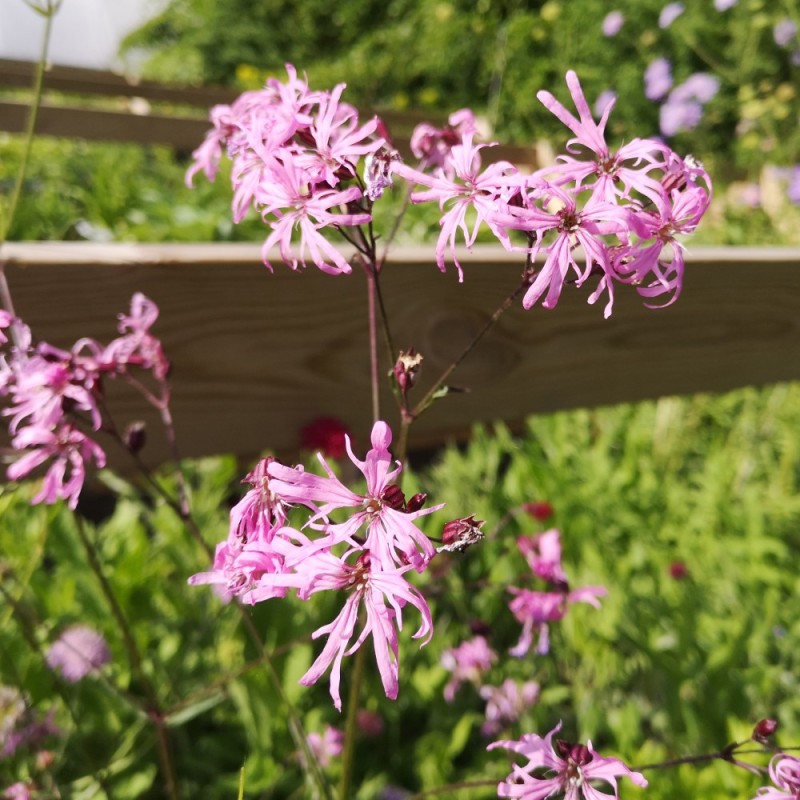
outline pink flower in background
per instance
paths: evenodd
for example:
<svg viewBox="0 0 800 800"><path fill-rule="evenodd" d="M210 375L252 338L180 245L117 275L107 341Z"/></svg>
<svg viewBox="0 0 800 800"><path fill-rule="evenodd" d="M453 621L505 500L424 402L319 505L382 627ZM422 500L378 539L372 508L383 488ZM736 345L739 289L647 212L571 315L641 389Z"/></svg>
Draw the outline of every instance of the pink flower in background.
<svg viewBox="0 0 800 800"><path fill-rule="evenodd" d="M533 681L526 682L521 685L511 679L506 679L500 687L483 686L480 690L480 695L486 702L485 721L481 728L482 734L487 737L496 736L501 730L517 721L526 710L536 704L539 698L540 690L539 684Z"/></svg>
<svg viewBox="0 0 800 800"><path fill-rule="evenodd" d="M737 4L738 0L714 0L714 6L717 11L722 12L726 11L733 7Z"/></svg>
<svg viewBox="0 0 800 800"><path fill-rule="evenodd" d="M649 64L644 73L645 93L646 98L653 101L659 100L667 94L673 85L670 62L665 58L656 58Z"/></svg>
<svg viewBox="0 0 800 800"><path fill-rule="evenodd" d="M523 504L523 510L535 519L539 521L545 521L554 515L554 511L553 506L548 502L545 501L535 502L536 501Z"/></svg>
<svg viewBox="0 0 800 800"><path fill-rule="evenodd" d="M619 10L615 10L608 13L603 20L601 24L601 31L605 37L613 37L617 35L623 26L624 22L624 15Z"/></svg>
<svg viewBox="0 0 800 800"><path fill-rule="evenodd" d="M357 713L357 725L360 732L365 736L369 738L373 738L379 736L384 732L385 724L382 716L375 712L365 709L360 709Z"/></svg>
<svg viewBox="0 0 800 800"><path fill-rule="evenodd" d="M451 672L451 677L444 689L444 697L447 702L452 702L462 683L469 682L479 686L483 675L497 659L497 655L483 636L477 636L470 640L463 642L455 648L451 648L444 651L441 657L441 663L444 668Z"/></svg>
<svg viewBox="0 0 800 800"><path fill-rule="evenodd" d="M769 775L774 787L763 787L759 789L756 796L757 800L796 800L800 795L800 759L794 756L783 753L778 753L771 760L769 766Z"/></svg>
<svg viewBox="0 0 800 800"><path fill-rule="evenodd" d="M86 625L75 625L65 630L58 639L48 650L46 657L48 666L59 674L68 682L75 683L87 676L95 674L111 660L111 655L105 640L102 635Z"/></svg>
<svg viewBox="0 0 800 800"><path fill-rule="evenodd" d="M337 728L327 725L322 734L315 732L309 733L306 738L310 749L317 759L321 767L326 768L330 765L334 758L340 756L343 750L344 740L344 735L342 731Z"/></svg>
<svg viewBox="0 0 800 800"><path fill-rule="evenodd" d="M461 144L464 137L477 134L476 120L471 109L465 108L451 114L448 119L448 125L441 128L437 128L427 123L421 123L415 127L410 140L410 148L414 156L420 160L420 167L424 169L439 167L450 171L448 177L453 178L450 156L453 147Z"/></svg>
<svg viewBox="0 0 800 800"><path fill-rule="evenodd" d="M32 800L35 796L35 791L32 785L28 783L17 782L7 787L3 792L2 797L6 800Z"/></svg>
<svg viewBox="0 0 800 800"><path fill-rule="evenodd" d="M518 548L525 558L531 570L535 576L554 584L567 584L567 578L561 563L562 551L560 537L560 532L556 529L552 529L532 537L518 537L517 542Z"/></svg>
<svg viewBox="0 0 800 800"><path fill-rule="evenodd" d="M606 587L585 587L571 592L561 591L545 592L509 587L508 591L515 596L509 605L510 610L523 626L519 641L509 652L512 656L520 658L527 655L533 643L534 635L538 636L535 652L539 655L546 655L549 651L549 630L548 623L560 621L566 614L570 605L579 602L589 604L596 608L601 608L597 598L607 595Z"/></svg>
<svg viewBox="0 0 800 800"><path fill-rule="evenodd" d="M684 13L685 9L684 3L676 2L672 2L663 7L659 15L658 24L661 29L668 29L676 19Z"/></svg>
<svg viewBox="0 0 800 800"><path fill-rule="evenodd" d="M617 778L626 777L639 787L647 787L647 781L640 773L632 771L619 759L600 756L593 748L590 740L587 745L571 744L560 739L553 742L552 737L562 728L560 723L543 738L535 734L526 734L519 741L503 740L490 744L487 749L503 748L519 754L528 760L524 766L514 764L508 777L498 785L498 797L517 798L524 800L544 800L556 795L563 796L565 800L596 800L607 797L618 797ZM592 781L604 783L612 792L600 792L591 785Z"/></svg>
<svg viewBox="0 0 800 800"><path fill-rule="evenodd" d="M616 102L617 96L615 92L611 90L605 90L597 97L593 109L596 116L601 116L609 106L613 106Z"/></svg>
<svg viewBox="0 0 800 800"><path fill-rule="evenodd" d="M14 756L18 750L37 745L47 738L60 735L61 731L54 723L52 710L43 717L27 706L25 699L19 689L0 685L0 760Z"/></svg>

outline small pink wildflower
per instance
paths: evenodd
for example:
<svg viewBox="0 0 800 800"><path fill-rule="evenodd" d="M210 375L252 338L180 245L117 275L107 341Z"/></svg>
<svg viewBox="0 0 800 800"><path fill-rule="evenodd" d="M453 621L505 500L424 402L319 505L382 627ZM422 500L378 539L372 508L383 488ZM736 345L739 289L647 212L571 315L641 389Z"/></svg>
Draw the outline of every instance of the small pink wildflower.
<svg viewBox="0 0 800 800"><path fill-rule="evenodd" d="M344 742L344 733L339 729L327 724L322 734L315 732L309 733L306 738L310 749L315 756L321 767L325 768L329 767L333 760L342 754Z"/></svg>
<svg viewBox="0 0 800 800"><path fill-rule="evenodd" d="M105 640L98 632L85 625L75 625L65 630L58 639L49 649L46 656L48 666L70 683L75 683L87 676L95 674L111 660L111 655Z"/></svg>
<svg viewBox="0 0 800 800"><path fill-rule="evenodd" d="M479 686L484 673L490 669L492 664L497 660L497 655L483 636L477 636L470 640L463 642L455 648L451 648L444 651L441 657L441 663L444 668L451 672L451 677L444 689L444 697L447 702L452 702L462 683L469 682Z"/></svg>
<svg viewBox="0 0 800 800"><path fill-rule="evenodd" d="M538 683L534 681L528 681L520 685L512 679L506 679L499 687L485 686L481 687L480 692L481 697L486 701L485 721L481 728L482 734L487 737L496 736L503 728L515 723L525 711L537 703L540 693L540 688Z"/></svg>
<svg viewBox="0 0 800 800"><path fill-rule="evenodd" d="M498 785L498 797L517 798L521 800L539 800L559 796L567 800L597 800L602 797L618 797L617 778L626 777L639 787L647 787L647 781L640 773L632 771L619 759L600 756L593 748L590 740L587 745L571 744L560 739L553 742L552 738L561 728L561 722L543 738L535 734L526 734L519 741L503 740L490 744L487 749L505 748L522 756L528 760L524 766L514 764L510 775ZM592 780L602 782L612 789L611 793L601 793L591 785Z"/></svg>

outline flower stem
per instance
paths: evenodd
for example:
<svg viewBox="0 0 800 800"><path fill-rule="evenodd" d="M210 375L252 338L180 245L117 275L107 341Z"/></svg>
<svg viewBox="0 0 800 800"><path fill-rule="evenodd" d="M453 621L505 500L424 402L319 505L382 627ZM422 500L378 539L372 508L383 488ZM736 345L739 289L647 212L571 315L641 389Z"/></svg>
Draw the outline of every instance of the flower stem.
<svg viewBox="0 0 800 800"><path fill-rule="evenodd" d="M170 800L178 800L179 794L165 718L160 709L160 704L154 687L144 670L142 658L134 638L127 618L114 593L110 583L104 572L95 548L88 536L82 520L78 514L74 514L78 535L87 557L88 562L100 585L103 594L120 629L133 671L139 680L149 702L149 718L156 730L157 746L166 787L166 793Z"/></svg>
<svg viewBox="0 0 800 800"><path fill-rule="evenodd" d="M355 738L357 730L357 717L364 672L366 648L362 645L356 653L349 695L342 764L342 770L339 787L339 800L350 800L350 789L352 778L352 771L355 749Z"/></svg>
<svg viewBox="0 0 800 800"><path fill-rule="evenodd" d="M380 418L380 381L378 347L377 320L377 285L374 265L369 265L366 270L367 274L368 300L369 349L370 355L370 380L372 403L372 412L373 422L377 422Z"/></svg>
<svg viewBox="0 0 800 800"><path fill-rule="evenodd" d="M486 779L488 780L465 781L453 783L430 790L417 793L408 798L408 800L424 800L424 798L433 797L441 795L448 795L452 792L464 789L470 789L488 787L496 787L498 783L498 779Z"/></svg>

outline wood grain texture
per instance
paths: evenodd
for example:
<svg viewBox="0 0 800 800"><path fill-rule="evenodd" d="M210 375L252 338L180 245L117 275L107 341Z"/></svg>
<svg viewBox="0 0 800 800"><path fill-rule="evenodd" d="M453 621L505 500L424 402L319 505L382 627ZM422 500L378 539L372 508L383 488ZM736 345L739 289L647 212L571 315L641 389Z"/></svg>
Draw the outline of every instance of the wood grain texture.
<svg viewBox="0 0 800 800"><path fill-rule="evenodd" d="M83 335L106 341L115 335L115 314L126 309L133 291L143 291L162 308L156 330L173 362L174 414L184 455L196 456L230 451L249 458L265 448L293 451L301 427L322 414L342 418L364 442L370 416L364 276L329 277L312 268L300 275L277 265L273 275L261 264L258 245L153 245L44 243L7 245L2 252L18 312L42 338L65 347ZM566 289L557 310L511 308L481 346L454 374L451 382L468 390L440 401L414 426L413 444L423 447L465 435L474 422L501 419L514 424L534 413L706 391L800 379L800 251L793 249L695 249L688 260L683 297L668 310L646 310L633 289L619 286L613 317L604 321L601 306L588 306L586 289ZM492 246L464 255L465 281L459 286L454 270L442 275L433 264L429 248L397 248L382 280L397 347L416 347L425 357L419 391L445 366L518 281L520 259ZM111 386L122 423L144 416L136 398ZM152 427L147 456L154 463L166 457L153 416L145 414ZM383 396L384 416L394 425L397 417L388 389Z"/></svg>

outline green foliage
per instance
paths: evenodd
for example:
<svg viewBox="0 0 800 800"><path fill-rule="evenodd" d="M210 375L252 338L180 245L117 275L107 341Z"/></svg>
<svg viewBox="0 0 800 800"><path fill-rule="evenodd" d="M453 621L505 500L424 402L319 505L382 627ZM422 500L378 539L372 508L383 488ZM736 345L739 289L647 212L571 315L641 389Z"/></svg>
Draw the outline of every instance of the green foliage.
<svg viewBox="0 0 800 800"><path fill-rule="evenodd" d="M479 621L500 658L485 679L489 685L536 680L542 688L539 702L497 738L547 731L562 719L566 738L585 740L635 766L689 753L713 752L733 740L747 739L757 718L779 718L781 742L796 744L800 731L797 653L800 649L800 594L793 557L800 540L800 444L800 385L559 414L531 419L520 437L503 428L478 428L465 448L448 447L431 467L412 475L406 490L421 488L448 507L427 519L433 536L446 519L472 513L486 521L487 539L463 554L441 556L434 571L417 579L433 608L437 635L422 651L409 637L416 621L409 614L402 638L400 696L394 704L384 698L374 664L368 658L365 706L384 720L383 733L358 739L355 784L364 799L378 796L381 787L433 788L446 782L505 777L509 762L502 752L485 753L484 704L474 686L466 683L449 705L441 695L450 674L439 664L443 651L465 640ZM244 764L244 797L308 797L284 708L235 607L223 605L208 587L188 587L186 577L207 567L207 555L167 505L144 496L141 487L115 480L121 492L111 517L86 527L125 614L166 718L184 796L236 797ZM0 497L3 604L0 608L0 684L19 686L38 713L53 711L65 737L55 740L56 759L51 776L66 797L103 796L103 785L117 798L163 796L144 693L95 575L90 570L71 515L65 508L28 507L32 489L7 487ZM607 585L600 611L580 604L552 626L550 654L514 659L507 655L521 627L508 609L508 586L534 587L515 540L551 525L561 528L567 574L573 587ZM308 635L338 612L342 599L320 597L308 603L276 599L251 610L285 690L308 730L344 724L330 704L325 680L307 689L296 683L320 648ZM709 800L752 796L763 780L726 763L648 772L650 798L699 797ZM222 540L241 469L231 457L185 463L195 519L207 542ZM100 676L72 685L59 680L44 666L43 653L62 630L75 622L90 624L109 639L114 661ZM0 762L0 786L35 768L29 753ZM539 524L522 511L523 502L551 501L556 517ZM343 674L345 699L353 665L346 659ZM623 781L623 797L638 797L638 790ZM159 480L175 491L167 472ZM685 576L670 568L683 563Z"/></svg>

